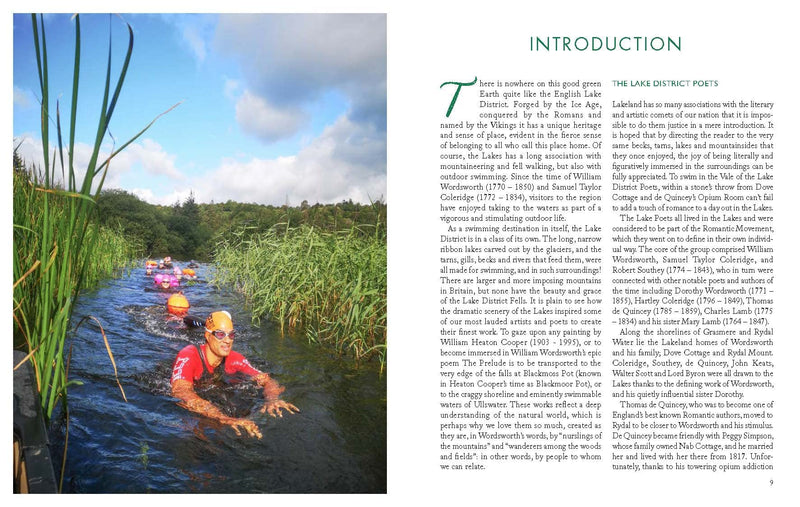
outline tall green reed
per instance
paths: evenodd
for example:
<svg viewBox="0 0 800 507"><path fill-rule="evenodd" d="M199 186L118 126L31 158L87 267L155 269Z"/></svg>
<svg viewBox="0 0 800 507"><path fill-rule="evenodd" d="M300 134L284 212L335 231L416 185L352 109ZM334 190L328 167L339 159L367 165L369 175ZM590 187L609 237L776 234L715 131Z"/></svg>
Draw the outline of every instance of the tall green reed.
<svg viewBox="0 0 800 507"><path fill-rule="evenodd" d="M256 320L269 315L280 323L282 332L299 330L312 342L331 344L340 354L349 353L358 360L374 357L385 367L387 306L386 279L386 241L377 235L367 235L355 228L341 232L326 232L306 226L279 232L275 229L259 235L251 236L241 232L234 239L218 244L214 259L217 266L214 283L234 286L243 293Z"/></svg>
<svg viewBox="0 0 800 507"><path fill-rule="evenodd" d="M101 162L101 148L124 82L133 49L133 31L127 23L128 43L123 64L112 92L111 67L112 52L110 42L104 90L91 157L80 185L74 159L80 67L81 30L79 16L75 15L75 49L67 147L64 146L58 102L51 111L47 48L44 19L31 14L41 97L41 132L43 151L43 166L28 172L14 170L14 297L15 345L27 348L36 373L44 413L49 420L58 401L66 399L68 383L64 354L64 346L75 299L82 287L102 273L96 252L107 251L107 234L99 230L93 220L95 201L101 190L112 159L150 127L155 120ZM55 121L56 146L51 148L51 124ZM61 185L56 178L56 166L61 169Z"/></svg>

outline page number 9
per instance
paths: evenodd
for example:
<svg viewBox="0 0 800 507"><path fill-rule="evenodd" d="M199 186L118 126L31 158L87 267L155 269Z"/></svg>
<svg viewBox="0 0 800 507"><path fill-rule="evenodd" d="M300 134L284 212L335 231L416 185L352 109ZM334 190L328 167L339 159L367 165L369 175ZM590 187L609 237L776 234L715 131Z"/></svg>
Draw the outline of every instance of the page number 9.
<svg viewBox="0 0 800 507"><path fill-rule="evenodd" d="M770 479L769 484L770 482L770 486L772 486L774 482L773 479Z"/></svg>

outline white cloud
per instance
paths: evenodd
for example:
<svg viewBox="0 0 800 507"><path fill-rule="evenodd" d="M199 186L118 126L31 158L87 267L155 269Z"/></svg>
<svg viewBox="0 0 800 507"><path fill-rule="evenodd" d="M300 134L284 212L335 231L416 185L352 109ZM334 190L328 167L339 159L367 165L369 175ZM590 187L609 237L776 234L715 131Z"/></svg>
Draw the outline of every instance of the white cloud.
<svg viewBox="0 0 800 507"><path fill-rule="evenodd" d="M162 204L158 200L154 193L151 189L143 188L132 188L127 191L142 200L148 202L152 204Z"/></svg>
<svg viewBox="0 0 800 507"><path fill-rule="evenodd" d="M189 196L192 190L184 190L174 191L166 195L161 196L157 195L149 188L140 188L136 187L127 191L142 200L152 204L168 206L177 203L183 203Z"/></svg>
<svg viewBox="0 0 800 507"><path fill-rule="evenodd" d="M13 101L14 105L19 106L25 108L31 107L34 103L29 92L18 87L14 85L13 92Z"/></svg>
<svg viewBox="0 0 800 507"><path fill-rule="evenodd" d="M206 49L205 42L196 26L186 26L183 30L183 39L192 51L196 59L201 63L205 60L206 54Z"/></svg>
<svg viewBox="0 0 800 507"><path fill-rule="evenodd" d="M270 104L280 104L283 111L306 106L331 90L337 90L345 95L351 106L350 116L353 121L373 123L379 130L385 130L386 98L386 17L382 14L288 14L261 16L233 14L220 16L215 35L215 49L239 61L250 93Z"/></svg>
<svg viewBox="0 0 800 507"><path fill-rule="evenodd" d="M31 134L26 133L16 139L14 145L17 149L17 152L28 168L35 168L37 173L43 177L44 160L41 139ZM75 147L73 166L75 170L76 187L81 188L85 173L91 156L91 151L89 146L78 142ZM55 170L53 170L53 147L48 151L50 172L54 179L55 185L67 187L64 183L64 178L68 178L69 168L62 169L59 156L55 161ZM65 152L64 165L69 163Z"/></svg>
<svg viewBox="0 0 800 507"><path fill-rule="evenodd" d="M279 108L246 90L236 103L236 118L243 131L266 142L272 142L293 135L302 123L306 121L307 115L297 108Z"/></svg>
<svg viewBox="0 0 800 507"><path fill-rule="evenodd" d="M384 134L373 127L353 123L347 117L343 116L295 156L275 159L261 159L255 158L245 161L227 160L218 169L198 180L194 190L198 202L223 202L229 200L279 205L289 201L290 205L299 205L302 201L332 203L350 199L364 203L386 196L386 167Z"/></svg>
<svg viewBox="0 0 800 507"><path fill-rule="evenodd" d="M154 176L165 176L168 178L179 181L185 180L185 176L175 166L175 156L164 151L160 144L150 139L143 139L141 143L135 143L128 146L112 160L112 168L116 171L121 167L123 171L128 171L137 165L141 166L147 175Z"/></svg>
<svg viewBox="0 0 800 507"><path fill-rule="evenodd" d="M104 184L104 188L110 188L119 187L121 178L132 171L143 170L142 180L146 180L148 176L164 176L177 182L183 182L186 178L175 166L175 156L165 152L159 144L149 139L143 139L141 143L133 143L112 159ZM20 137L15 144L21 143L17 151L28 166L43 167L42 143L39 138L29 134ZM76 187L81 188L85 173L92 155L92 147L84 143L76 143L73 164L75 171ZM55 180L63 185L60 159L56 160ZM101 150L98 160L98 164L104 162L110 154L110 149ZM65 164L67 164L67 157L65 152ZM52 147L50 153L51 158L53 152Z"/></svg>
<svg viewBox="0 0 800 507"><path fill-rule="evenodd" d="M242 85L240 81L234 79L226 78L224 85L224 93L226 97L234 101L239 94Z"/></svg>
<svg viewBox="0 0 800 507"><path fill-rule="evenodd" d="M180 34L180 42L186 47L198 64L202 64L205 60L208 54L208 50L207 41L212 39L216 18L214 15L198 14L189 15L161 14L162 18L168 23L174 25L178 34Z"/></svg>

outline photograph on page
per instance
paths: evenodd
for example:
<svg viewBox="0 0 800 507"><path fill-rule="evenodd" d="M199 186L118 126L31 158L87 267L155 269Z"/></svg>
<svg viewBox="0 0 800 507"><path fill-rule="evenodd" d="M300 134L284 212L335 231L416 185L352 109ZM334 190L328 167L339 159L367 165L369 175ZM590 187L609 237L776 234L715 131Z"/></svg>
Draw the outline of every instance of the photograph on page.
<svg viewBox="0 0 800 507"><path fill-rule="evenodd" d="M13 181L14 493L387 493L387 197L386 178L387 36L386 13L241 13L13 14Z"/></svg>

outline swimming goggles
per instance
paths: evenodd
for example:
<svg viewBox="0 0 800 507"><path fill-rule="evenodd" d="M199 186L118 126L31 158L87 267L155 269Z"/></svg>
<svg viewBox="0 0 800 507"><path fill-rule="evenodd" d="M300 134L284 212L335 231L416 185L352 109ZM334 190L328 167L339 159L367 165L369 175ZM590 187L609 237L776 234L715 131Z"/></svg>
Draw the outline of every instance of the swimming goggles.
<svg viewBox="0 0 800 507"><path fill-rule="evenodd" d="M212 334L217 340L221 341L228 337L232 342L235 338L235 329L228 332L221 330L215 330L213 331L205 327L205 331Z"/></svg>

